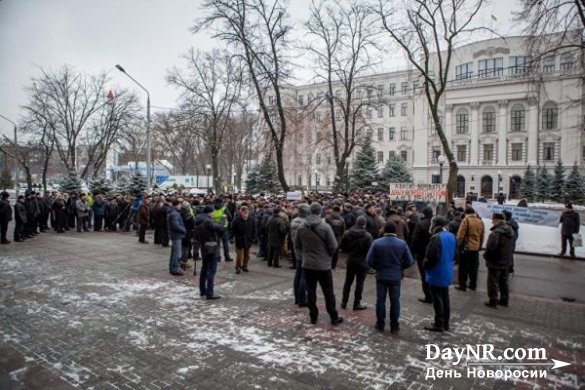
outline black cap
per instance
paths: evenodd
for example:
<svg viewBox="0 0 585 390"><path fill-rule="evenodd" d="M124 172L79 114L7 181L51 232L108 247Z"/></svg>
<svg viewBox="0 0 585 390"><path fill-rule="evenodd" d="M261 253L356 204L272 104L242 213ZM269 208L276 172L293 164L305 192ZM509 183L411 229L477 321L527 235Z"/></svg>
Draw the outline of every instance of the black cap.
<svg viewBox="0 0 585 390"><path fill-rule="evenodd" d="M493 213L492 218L492 220L503 220L501 221L505 220L505 218L503 214L501 213Z"/></svg>

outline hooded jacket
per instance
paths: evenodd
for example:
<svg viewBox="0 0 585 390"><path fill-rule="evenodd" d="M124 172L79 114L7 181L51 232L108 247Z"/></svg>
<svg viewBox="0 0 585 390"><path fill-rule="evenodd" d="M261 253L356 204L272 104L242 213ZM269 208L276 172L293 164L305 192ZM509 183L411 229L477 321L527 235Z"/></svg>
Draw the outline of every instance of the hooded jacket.
<svg viewBox="0 0 585 390"><path fill-rule="evenodd" d="M340 213L336 212L332 212L330 215L325 218L325 222L331 226L335 236L338 241L340 240L346 229L346 225L344 220Z"/></svg>
<svg viewBox="0 0 585 390"><path fill-rule="evenodd" d="M361 268L364 272L368 270L368 265L366 259L368 252L373 240L371 234L366 231L365 227L361 227L355 225L345 232L342 237L339 246L342 251L348 254L347 262L348 268L350 267Z"/></svg>
<svg viewBox="0 0 585 390"><path fill-rule="evenodd" d="M432 219L432 213L429 215L423 215L422 219L416 224L412 237L411 246L412 250L416 256L420 259L424 258L426 249L430 239L431 235L430 231Z"/></svg>
<svg viewBox="0 0 585 390"><path fill-rule="evenodd" d="M335 252L337 248L337 243L333 231L329 225L323 222L319 215L310 215L298 229L294 240L296 255L300 254L302 261L302 268L310 270L319 270L323 271L332 269L332 256Z"/></svg>
<svg viewBox="0 0 585 390"><path fill-rule="evenodd" d="M285 238L287 234L287 225L283 217L279 214L277 215L273 215L268 221L267 227L268 235L268 243L273 247L279 247L283 245Z"/></svg>
<svg viewBox="0 0 585 390"><path fill-rule="evenodd" d="M182 218L178 211L175 207L169 209L167 216L167 222L170 240L181 240L185 237L186 231Z"/></svg>
<svg viewBox="0 0 585 390"><path fill-rule="evenodd" d="M487 268L504 269L508 269L512 263L515 241L515 235L510 225L506 223L501 223L498 225L494 226L490 229L491 233L487 240L486 249L483 256L486 261Z"/></svg>

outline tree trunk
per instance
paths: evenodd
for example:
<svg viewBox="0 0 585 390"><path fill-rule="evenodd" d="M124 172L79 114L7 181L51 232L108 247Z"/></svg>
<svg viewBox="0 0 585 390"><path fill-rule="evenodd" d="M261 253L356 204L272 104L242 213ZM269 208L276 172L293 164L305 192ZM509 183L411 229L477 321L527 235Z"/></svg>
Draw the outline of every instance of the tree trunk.
<svg viewBox="0 0 585 390"><path fill-rule="evenodd" d="M286 181L284 174L283 155L282 148L280 145L276 147L276 155L278 171L278 176L284 192L288 192L290 189Z"/></svg>
<svg viewBox="0 0 585 390"><path fill-rule="evenodd" d="M32 190L32 177L30 169L30 167L25 165L23 167L25 171L26 180L27 184L29 190Z"/></svg>
<svg viewBox="0 0 585 390"><path fill-rule="evenodd" d="M43 191L46 192L47 190L47 172L48 170L49 162L51 155L48 151L45 155L42 173L42 179Z"/></svg>
<svg viewBox="0 0 585 390"><path fill-rule="evenodd" d="M212 150L211 153L211 163L212 167L213 183L213 188L216 194L223 192L221 186L222 188L222 184L221 179L219 175L218 157L218 153L216 150Z"/></svg>

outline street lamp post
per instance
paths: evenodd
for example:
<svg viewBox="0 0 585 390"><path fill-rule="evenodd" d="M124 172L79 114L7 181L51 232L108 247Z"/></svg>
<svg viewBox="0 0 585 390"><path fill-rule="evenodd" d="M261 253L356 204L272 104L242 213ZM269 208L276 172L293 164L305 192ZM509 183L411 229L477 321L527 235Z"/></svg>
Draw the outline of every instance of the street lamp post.
<svg viewBox="0 0 585 390"><path fill-rule="evenodd" d="M499 192L503 191L502 182L502 172L500 171L498 171L498 190Z"/></svg>
<svg viewBox="0 0 585 390"><path fill-rule="evenodd" d="M443 184L443 166L446 160L446 157L442 154L437 157L437 161L439 162L440 168L439 177L440 175L440 184Z"/></svg>
<svg viewBox="0 0 585 390"><path fill-rule="evenodd" d="M147 192L149 192L150 194L152 182L151 177L151 141L151 130L150 107L150 98L149 91L142 85L125 71L125 69L119 64L114 66L120 71L126 75L135 83L142 89L146 92L147 96L147 125L146 129L147 145L146 155L147 161L147 167L146 171L147 175Z"/></svg>
<svg viewBox="0 0 585 390"><path fill-rule="evenodd" d="M206 168L207 180L207 187L209 191L210 185L210 176L211 166L210 164L206 164Z"/></svg>
<svg viewBox="0 0 585 390"><path fill-rule="evenodd" d="M315 175L315 192L318 193L318 179L319 181L318 175L318 171L316 170L314 171Z"/></svg>

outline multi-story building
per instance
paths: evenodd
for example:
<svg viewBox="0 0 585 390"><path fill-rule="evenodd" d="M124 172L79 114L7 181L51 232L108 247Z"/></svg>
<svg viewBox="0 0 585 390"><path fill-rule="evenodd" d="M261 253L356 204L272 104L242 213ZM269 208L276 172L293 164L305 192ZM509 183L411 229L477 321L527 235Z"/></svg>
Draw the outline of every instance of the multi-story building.
<svg viewBox="0 0 585 390"><path fill-rule="evenodd" d="M585 162L584 111L584 83L583 52L575 49L558 50L534 62L528 53L526 37L507 37L476 42L455 49L452 57L449 82L440 110L440 118L451 149L458 162L457 196L463 196L468 192L476 192L485 197L491 197L501 191L516 199L524 171L528 165L551 168L560 160L566 167L576 163L583 167ZM372 138L380 168L391 155L401 157L412 170L415 183L438 183L442 172L446 181L448 164L441 168L438 157L443 153L442 146L434 128L427 102L420 86L421 80L413 69L362 77L357 82L356 101L370 102L362 107L362 131ZM285 155L286 179L292 185L323 189L330 187L335 177L335 169L329 139L331 135L327 104L320 104L326 94L326 84L313 84L290 88L287 102L299 109L311 107L307 114L293 124Z"/></svg>

